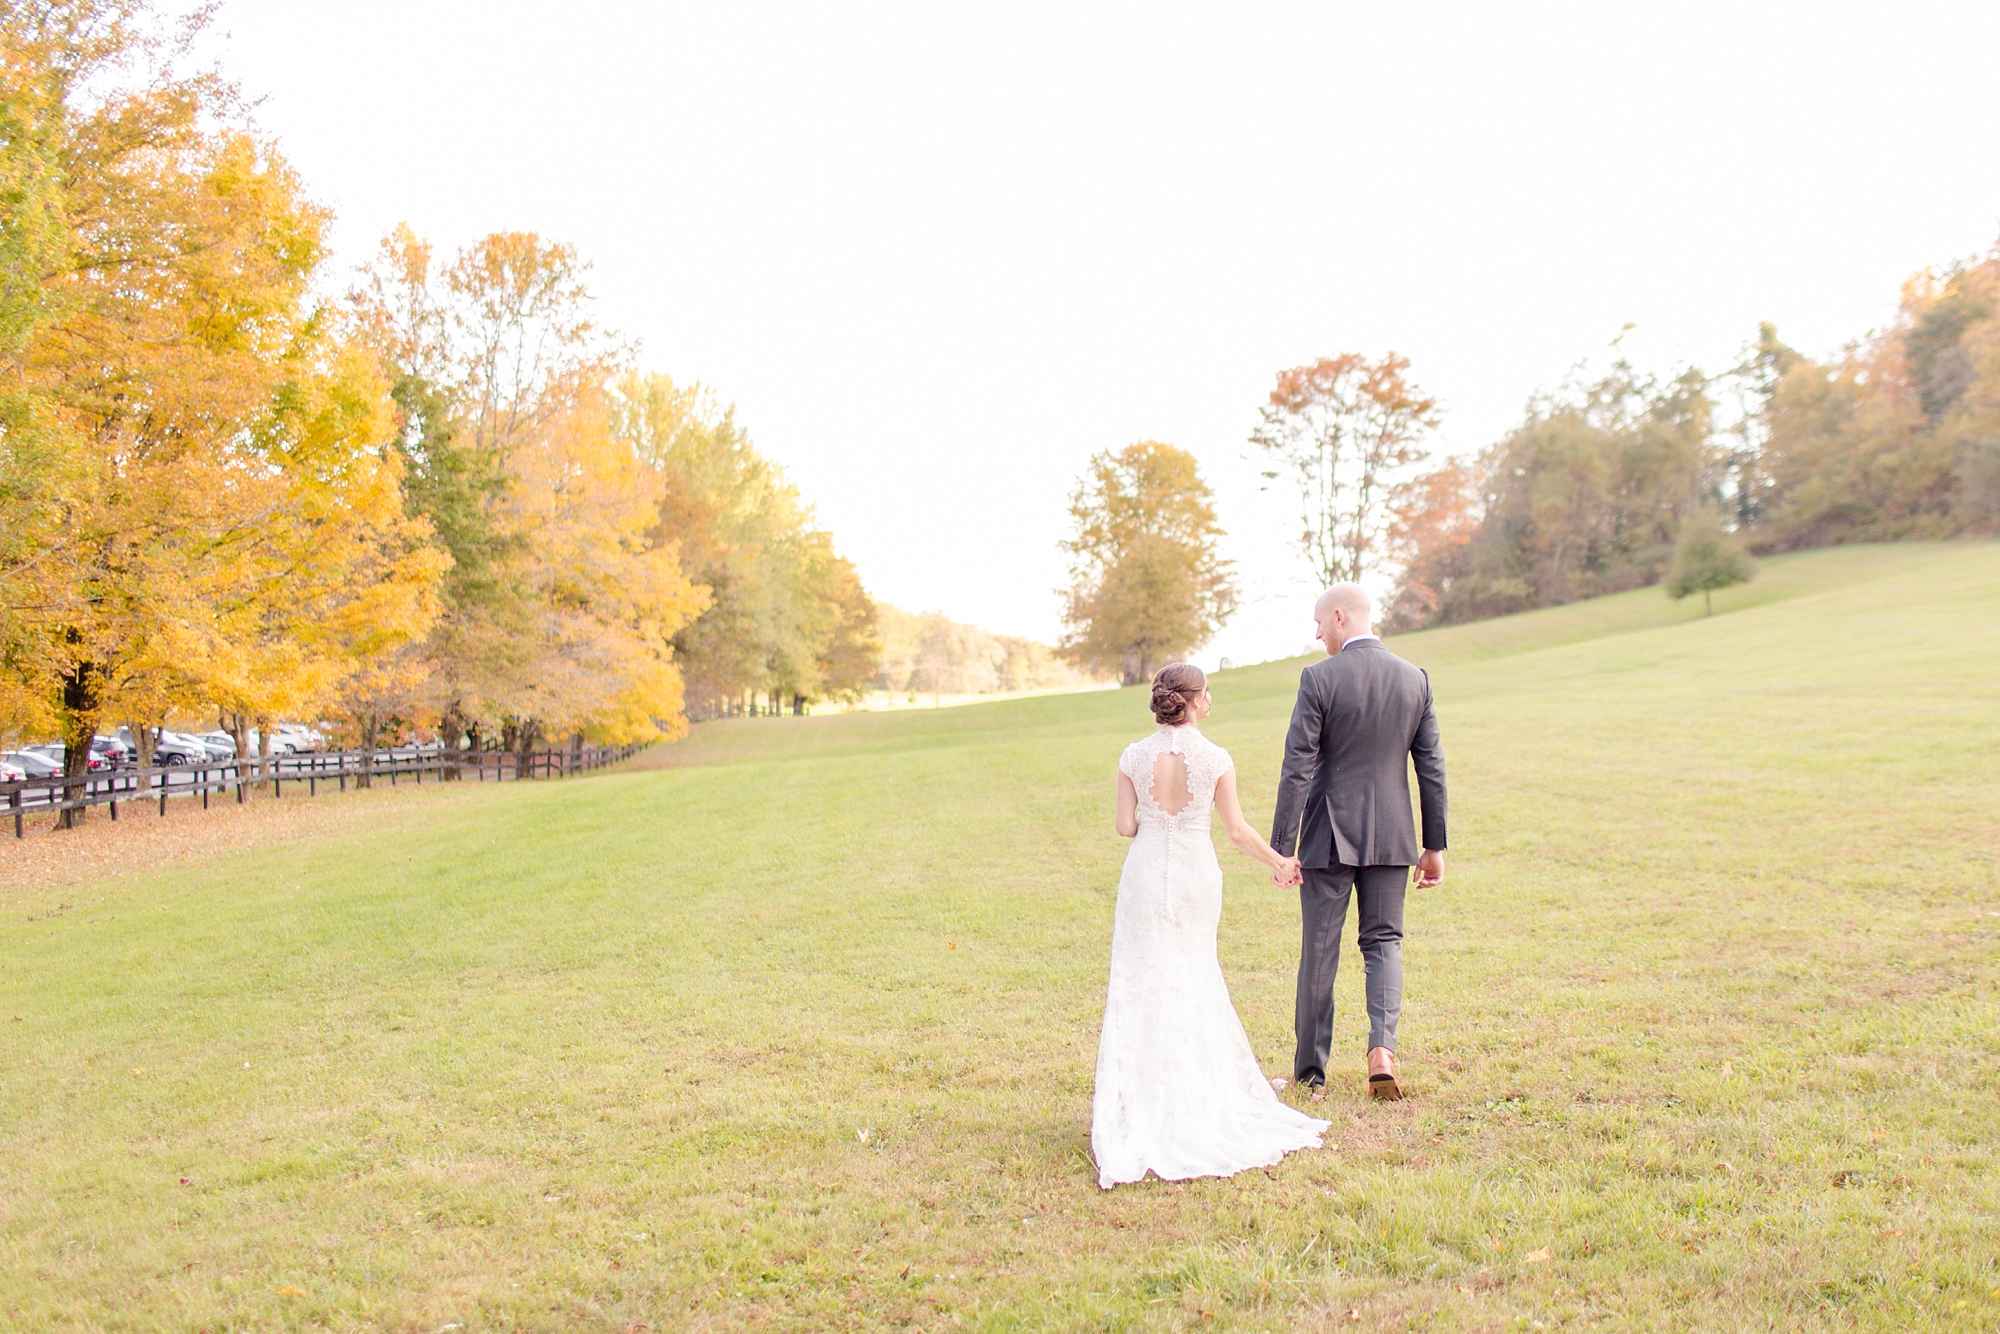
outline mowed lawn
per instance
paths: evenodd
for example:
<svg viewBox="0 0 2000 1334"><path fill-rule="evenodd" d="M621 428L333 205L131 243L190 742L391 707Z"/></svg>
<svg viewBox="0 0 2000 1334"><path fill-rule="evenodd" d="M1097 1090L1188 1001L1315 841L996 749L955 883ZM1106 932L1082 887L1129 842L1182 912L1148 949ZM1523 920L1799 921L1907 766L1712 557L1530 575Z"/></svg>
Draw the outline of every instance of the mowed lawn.
<svg viewBox="0 0 2000 1334"><path fill-rule="evenodd" d="M1651 591L1396 641L1436 681L1453 793L1450 877L1410 903L1402 1058L1414 1097L1381 1107L1363 1100L1358 973L1350 932L1327 1147L1233 1179L1097 1189L1087 1147L1091 1082L1121 841L1109 831L1114 757L1149 725L1138 690L1050 697L935 712L719 722L621 772L565 783L458 789L386 806L379 825L0 901L0 1330L883 1329L1990 1329L2000 1320L2000 966L2000 545L1840 549L1767 562L1757 583L1719 595L1713 619ZM1297 901L1225 847L1224 965L1252 1042L1273 1074L1288 1074ZM1253 821L1265 820L1299 663L1222 674L1208 733L1234 752Z"/></svg>

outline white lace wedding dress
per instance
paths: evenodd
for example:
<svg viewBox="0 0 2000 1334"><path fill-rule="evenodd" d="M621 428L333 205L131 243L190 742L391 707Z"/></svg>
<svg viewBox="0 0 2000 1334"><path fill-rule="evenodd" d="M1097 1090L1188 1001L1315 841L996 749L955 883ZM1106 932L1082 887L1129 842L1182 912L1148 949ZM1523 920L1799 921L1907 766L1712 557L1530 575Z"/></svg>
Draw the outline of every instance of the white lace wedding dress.
<svg viewBox="0 0 2000 1334"><path fill-rule="evenodd" d="M1227 1175L1278 1162L1287 1152L1317 1147L1329 1123L1306 1116L1280 1102L1258 1064L1229 996L1216 954L1223 879L1209 831L1216 784L1233 766L1228 754L1190 726L1166 727L1125 749L1119 767L1137 789L1139 829L1124 865L1116 904L1109 984L1094 1090L1092 1145L1102 1188L1142 1179L1149 1170L1164 1179ZM1187 801L1178 811L1165 811L1154 798L1156 763L1171 753L1185 765Z"/></svg>

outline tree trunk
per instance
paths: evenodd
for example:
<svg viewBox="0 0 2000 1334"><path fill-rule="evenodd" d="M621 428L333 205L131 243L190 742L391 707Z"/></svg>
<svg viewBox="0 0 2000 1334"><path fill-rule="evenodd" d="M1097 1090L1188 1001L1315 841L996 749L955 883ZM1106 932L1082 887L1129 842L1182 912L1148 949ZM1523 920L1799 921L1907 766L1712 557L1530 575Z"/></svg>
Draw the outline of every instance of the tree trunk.
<svg viewBox="0 0 2000 1334"><path fill-rule="evenodd" d="M133 736L135 751L135 764L142 769L150 768L153 762L157 738L152 725L129 721L126 726Z"/></svg>
<svg viewBox="0 0 2000 1334"><path fill-rule="evenodd" d="M242 784L251 754L251 748L249 740L250 722L245 714L225 713L218 716L219 726L229 733L235 744L234 772L238 780L239 796L243 792Z"/></svg>
<svg viewBox="0 0 2000 1334"><path fill-rule="evenodd" d="M1711 590L1704 588L1705 615L1712 616L1712 595Z"/></svg>
<svg viewBox="0 0 2000 1334"><path fill-rule="evenodd" d="M97 667L91 663L77 663L63 679L61 695L61 729L65 750L63 770L63 798L65 802L81 799L88 784L88 767L91 754L90 743L94 739L99 705ZM57 828L72 829L84 823L86 808L61 810L57 823Z"/></svg>
<svg viewBox="0 0 2000 1334"><path fill-rule="evenodd" d="M518 730L516 760L517 777L532 777L533 751L534 743L539 738L540 726L537 720L531 718L521 720Z"/></svg>
<svg viewBox="0 0 2000 1334"><path fill-rule="evenodd" d="M462 730L462 721L458 706L455 702L446 709L440 724L439 737L443 753L442 758L441 779L446 782L455 781L460 777L456 761L459 750Z"/></svg>
<svg viewBox="0 0 2000 1334"><path fill-rule="evenodd" d="M268 718L260 717L255 720L255 730L257 731L259 752L255 775L257 784L267 783L269 776L274 770L274 738L271 723Z"/></svg>
<svg viewBox="0 0 2000 1334"><path fill-rule="evenodd" d="M372 769L380 716L373 712L362 714L360 730L361 754L357 779L357 788L368 788L372 786Z"/></svg>

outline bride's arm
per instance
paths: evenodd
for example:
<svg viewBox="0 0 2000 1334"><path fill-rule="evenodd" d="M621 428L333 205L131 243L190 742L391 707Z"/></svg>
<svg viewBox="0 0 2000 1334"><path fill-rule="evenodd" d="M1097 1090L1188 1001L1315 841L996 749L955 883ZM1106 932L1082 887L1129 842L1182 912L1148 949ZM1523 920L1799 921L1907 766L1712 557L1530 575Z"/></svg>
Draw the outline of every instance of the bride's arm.
<svg viewBox="0 0 2000 1334"><path fill-rule="evenodd" d="M1118 775L1117 805L1115 819L1116 833L1128 838L1135 837L1139 829L1136 815L1137 801L1136 792L1132 779L1121 770Z"/></svg>
<svg viewBox="0 0 2000 1334"><path fill-rule="evenodd" d="M1215 807L1221 815L1230 840L1239 849L1275 870L1297 868L1297 859L1280 854L1247 824L1242 814L1236 789L1234 769L1225 771L1217 782L1215 793Z"/></svg>

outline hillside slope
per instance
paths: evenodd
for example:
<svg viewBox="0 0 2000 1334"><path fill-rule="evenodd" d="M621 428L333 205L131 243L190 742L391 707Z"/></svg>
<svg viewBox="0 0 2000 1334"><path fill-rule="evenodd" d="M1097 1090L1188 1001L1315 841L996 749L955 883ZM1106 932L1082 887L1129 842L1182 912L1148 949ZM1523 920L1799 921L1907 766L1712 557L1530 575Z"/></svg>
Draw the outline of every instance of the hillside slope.
<svg viewBox="0 0 2000 1334"><path fill-rule="evenodd" d="M1088 1156L1089 1092L1121 843L1108 830L1115 754L1147 725L1141 691L1046 697L936 712L707 723L645 771L456 794L383 838L346 835L166 869L0 918L0 1011L13 1018L1 1080L0 1329L201 1327L734 1328L1498 1328L1559 1321L1611 1328L1984 1329L2000 1318L1990 1219L2000 1210L2000 985L2000 545L1852 549L1786 558L1704 618L1653 591L1397 640L1436 680L1453 789L1450 879L1411 902L1403 1060L1416 1097L1383 1107L1362 1099L1354 959L1341 980L1338 1040L1354 1064L1326 1103L1328 1149L1228 1180L1096 1190ZM1297 903L1228 850L1222 959L1253 1046L1272 1073L1287 1073ZM1235 754L1253 820L1265 818L1297 662L1219 674L1210 734Z"/></svg>

